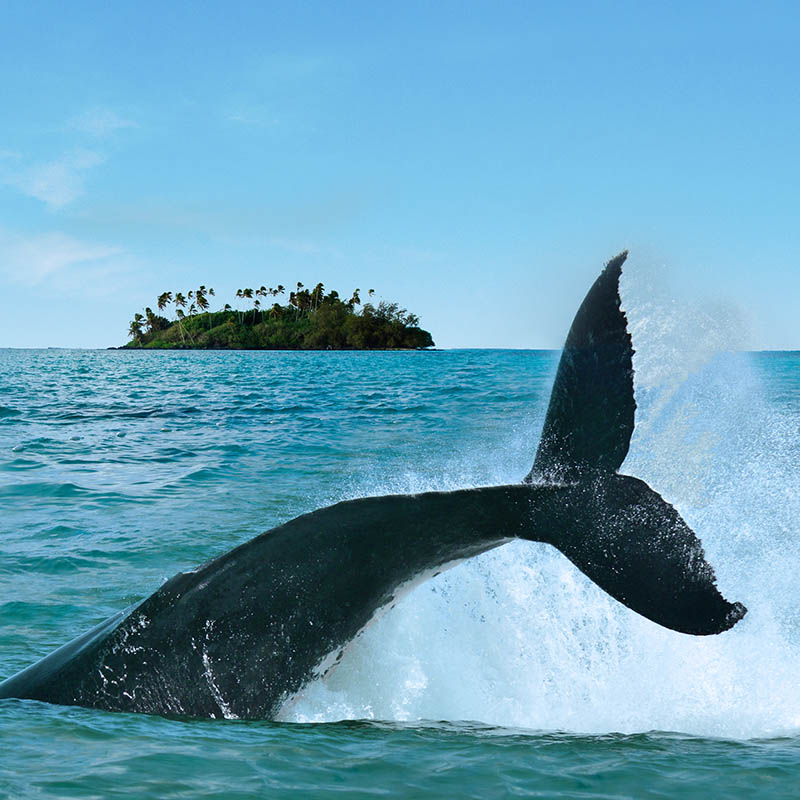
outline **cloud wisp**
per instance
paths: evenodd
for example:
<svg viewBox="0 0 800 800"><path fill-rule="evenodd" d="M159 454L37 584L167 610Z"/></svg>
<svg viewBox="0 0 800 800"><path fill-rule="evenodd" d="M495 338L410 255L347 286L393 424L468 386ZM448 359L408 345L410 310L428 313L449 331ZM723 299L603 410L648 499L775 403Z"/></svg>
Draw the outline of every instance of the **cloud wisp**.
<svg viewBox="0 0 800 800"><path fill-rule="evenodd" d="M105 138L123 129L139 127L138 123L123 117L108 109L98 108L93 108L71 120L70 127L97 138Z"/></svg>
<svg viewBox="0 0 800 800"><path fill-rule="evenodd" d="M41 201L51 210L58 210L70 204L85 194L87 176L90 170L106 162L106 156L94 149L80 147L68 151L61 157L53 160L37 161L26 158L21 153L0 149L0 182L15 188L24 194ZM80 133L83 140L88 136L94 139L105 139L122 129L139 127L137 123L108 109L93 108L69 121L67 128Z"/></svg>
<svg viewBox="0 0 800 800"><path fill-rule="evenodd" d="M32 288L55 280L63 287L77 286L91 275L95 279L102 276L108 277L120 271L122 267L120 261L125 255L119 247L87 242L57 231L27 235L22 235L0 230L0 276L13 283Z"/></svg>
<svg viewBox="0 0 800 800"><path fill-rule="evenodd" d="M86 173L93 168L105 162L105 157L96 152L88 150L77 150L59 159L6 171L3 181L29 196L38 199L52 209L57 210L71 203L84 194Z"/></svg>
<svg viewBox="0 0 800 800"><path fill-rule="evenodd" d="M281 124L281 119L264 106L254 105L241 105L232 109L226 114L225 119L230 122L245 126L265 129L272 128L278 128Z"/></svg>

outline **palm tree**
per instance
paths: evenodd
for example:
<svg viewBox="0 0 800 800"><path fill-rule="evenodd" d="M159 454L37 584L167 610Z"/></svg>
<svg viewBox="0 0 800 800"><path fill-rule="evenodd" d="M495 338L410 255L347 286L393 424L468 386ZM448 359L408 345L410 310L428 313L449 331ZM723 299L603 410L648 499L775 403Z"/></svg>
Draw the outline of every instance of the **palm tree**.
<svg viewBox="0 0 800 800"><path fill-rule="evenodd" d="M314 288L312 292L310 297L313 308L317 309L321 303L324 296L324 286L320 281Z"/></svg>
<svg viewBox="0 0 800 800"><path fill-rule="evenodd" d="M197 305L199 310L205 312L209 307L209 303L206 297L206 291L205 286L201 286L196 292L195 297ZM208 318L208 328L211 329L211 316L209 313Z"/></svg>
<svg viewBox="0 0 800 800"><path fill-rule="evenodd" d="M268 288L262 285L260 291L261 296L264 297L270 296L274 297L277 293L275 289L271 287ZM263 316L262 319L263 321Z"/></svg>
<svg viewBox="0 0 800 800"><path fill-rule="evenodd" d="M186 299L182 293L176 292L173 299L176 309L176 314L183 343L185 343L184 331L182 322L185 316L184 312L182 310L186 305Z"/></svg>
<svg viewBox="0 0 800 800"><path fill-rule="evenodd" d="M145 310L147 331L151 332L155 330L156 320L156 316L150 307L146 307Z"/></svg>
<svg viewBox="0 0 800 800"><path fill-rule="evenodd" d="M311 306L311 295L308 290L303 288L303 282L297 282L297 290L294 294L294 304L300 315Z"/></svg>
<svg viewBox="0 0 800 800"><path fill-rule="evenodd" d="M242 298L250 300L253 299L253 288L246 288L242 290ZM243 313L242 319L244 319L244 315Z"/></svg>
<svg viewBox="0 0 800 800"><path fill-rule="evenodd" d="M168 291L163 293L158 297L157 304L160 311L163 311L169 304L172 300L172 293Z"/></svg>
<svg viewBox="0 0 800 800"><path fill-rule="evenodd" d="M184 331L183 327L182 322L185 317L185 315L182 308L176 308L176 316L178 320L179 328L182 338L182 342L185 346L185 340ZM177 294L176 296L176 305L177 303Z"/></svg>
<svg viewBox="0 0 800 800"><path fill-rule="evenodd" d="M142 332L142 322L144 319L143 315L137 312L134 316L134 318L131 322L129 328L129 336L138 343L141 344Z"/></svg>

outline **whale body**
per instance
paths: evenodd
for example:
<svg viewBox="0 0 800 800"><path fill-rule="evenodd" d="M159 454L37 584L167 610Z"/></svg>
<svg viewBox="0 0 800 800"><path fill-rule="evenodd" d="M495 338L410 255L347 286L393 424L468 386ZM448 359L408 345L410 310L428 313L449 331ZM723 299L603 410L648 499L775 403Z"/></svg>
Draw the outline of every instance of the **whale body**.
<svg viewBox="0 0 800 800"><path fill-rule="evenodd" d="M634 427L633 350L619 296L619 279L626 252L610 260L578 309L562 352L533 469L520 484L349 500L297 517L190 571L176 575L138 605L115 616L0 684L0 698L13 697L109 710L181 716L273 719L286 700L311 680L335 666L344 649L375 616L423 578L517 538L552 544L612 597L656 623L687 634L706 635L726 631L746 614L745 607L722 598L700 543L678 512L643 481L617 472L626 456Z"/></svg>

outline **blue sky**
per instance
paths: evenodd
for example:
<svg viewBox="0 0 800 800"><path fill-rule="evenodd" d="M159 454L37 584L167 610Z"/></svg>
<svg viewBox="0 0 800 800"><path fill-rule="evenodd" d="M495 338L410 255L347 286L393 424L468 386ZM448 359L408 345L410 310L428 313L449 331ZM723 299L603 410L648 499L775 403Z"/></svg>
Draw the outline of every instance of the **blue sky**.
<svg viewBox="0 0 800 800"><path fill-rule="evenodd" d="M0 346L106 346L124 343L129 319L162 292L213 285L222 304L243 286L321 282L342 292L370 288L418 313L441 347L558 347L581 297L604 261L626 246L642 262L662 268L683 293L736 305L749 321L751 347L800 348L796 309L800 295L800 56L800 7L791 3L595 3L343 2L47 3L10 1L0 6Z"/></svg>

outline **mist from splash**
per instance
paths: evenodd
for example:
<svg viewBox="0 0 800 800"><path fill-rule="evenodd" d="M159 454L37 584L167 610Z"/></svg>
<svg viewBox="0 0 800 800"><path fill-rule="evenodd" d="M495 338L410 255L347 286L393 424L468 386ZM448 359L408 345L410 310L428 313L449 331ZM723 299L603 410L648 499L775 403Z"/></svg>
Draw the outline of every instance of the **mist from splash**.
<svg viewBox="0 0 800 800"><path fill-rule="evenodd" d="M621 293L635 347L636 429L622 472L643 478L677 508L702 541L723 595L749 607L747 618L720 636L695 637L668 631L635 614L606 595L552 547L517 541L460 565L419 587L350 644L339 666L286 704L281 715L286 721L330 721L348 718L396 720L471 720L508 727L593 733L661 730L735 738L763 737L796 733L800 725L800 618L798 607L800 488L799 411L769 403L749 355L738 351L747 345L739 314L717 303L694 303L677 298L661 284L656 268L629 263L624 270ZM491 480L496 483L520 481L517 459L504 459L504 453L529 448L531 460L545 406L496 451L470 454L491 464ZM408 475L405 486L390 486L380 477L369 493L449 487L448 479L425 487ZM463 462L455 470L464 486Z"/></svg>

